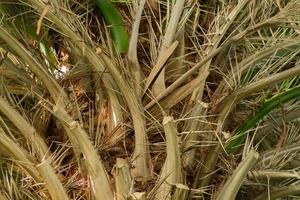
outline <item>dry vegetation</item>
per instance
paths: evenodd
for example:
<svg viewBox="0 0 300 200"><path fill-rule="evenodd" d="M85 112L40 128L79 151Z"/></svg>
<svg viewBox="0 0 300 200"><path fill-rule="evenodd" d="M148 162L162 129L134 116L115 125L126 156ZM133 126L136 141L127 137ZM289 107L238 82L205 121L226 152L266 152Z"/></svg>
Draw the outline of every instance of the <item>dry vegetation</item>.
<svg viewBox="0 0 300 200"><path fill-rule="evenodd" d="M245 199L262 200L300 198L300 136L299 111L300 81L300 0L139 0L113 1L128 33L128 51L126 35L116 35L113 25L105 21L94 0L0 0L0 200L52 199L57 200L80 199L113 200L213 199L222 200ZM121 54L119 44L123 45Z"/></svg>

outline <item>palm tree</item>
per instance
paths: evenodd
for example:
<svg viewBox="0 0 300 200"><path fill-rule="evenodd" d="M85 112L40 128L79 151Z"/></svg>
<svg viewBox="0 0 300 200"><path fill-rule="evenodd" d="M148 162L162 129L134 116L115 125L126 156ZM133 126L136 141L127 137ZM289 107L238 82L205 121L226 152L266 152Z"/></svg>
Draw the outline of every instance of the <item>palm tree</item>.
<svg viewBox="0 0 300 200"><path fill-rule="evenodd" d="M298 158L299 154L299 103L297 99L300 95L299 83L300 67L299 63L300 39L299 34L300 4L298 0L281 1L265 0L187 1L181 0L173 1L139 0L112 2L108 0L83 1L71 0L11 0L0 2L1 19L0 34L0 73L1 77L0 92L0 146L1 152L0 199L96 199L102 200L119 199L226 199L276 199L300 195Z"/></svg>

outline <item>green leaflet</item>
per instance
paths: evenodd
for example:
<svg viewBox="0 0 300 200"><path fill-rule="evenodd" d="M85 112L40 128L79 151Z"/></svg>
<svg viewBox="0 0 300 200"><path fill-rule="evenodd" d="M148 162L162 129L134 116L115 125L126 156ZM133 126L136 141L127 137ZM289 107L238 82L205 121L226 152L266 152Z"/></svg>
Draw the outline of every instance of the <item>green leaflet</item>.
<svg viewBox="0 0 300 200"><path fill-rule="evenodd" d="M115 45L118 52L121 53L126 53L128 49L129 42L128 35L126 31L125 27L122 23L122 19L118 11L110 0L96 0L96 4L99 9L105 20L105 21L110 28L112 39Z"/></svg>
<svg viewBox="0 0 300 200"><path fill-rule="evenodd" d="M279 94L268 100L261 105L257 112L250 117L236 130L236 133L233 140L232 139L226 147L226 150L230 153L232 153L237 150L240 145L242 145L245 140L246 136L246 132L252 128L269 113L276 108L282 104L287 102L300 96L300 86L295 87L289 90Z"/></svg>

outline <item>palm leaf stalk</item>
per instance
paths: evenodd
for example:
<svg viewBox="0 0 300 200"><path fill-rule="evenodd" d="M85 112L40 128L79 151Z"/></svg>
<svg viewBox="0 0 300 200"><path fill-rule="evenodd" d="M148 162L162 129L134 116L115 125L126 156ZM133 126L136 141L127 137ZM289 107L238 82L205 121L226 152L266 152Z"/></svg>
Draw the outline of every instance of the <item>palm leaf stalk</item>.
<svg viewBox="0 0 300 200"><path fill-rule="evenodd" d="M5 30L1 26L0 34L0 38L4 40L9 46L17 54L29 65L31 70L40 78L45 85L51 95L52 99L56 102L56 105L63 106L67 105L69 101L64 91L49 73L41 65L38 61L34 59L26 49L14 38ZM86 163L90 163L85 165L85 166L91 174L91 180L95 182L92 183L98 188L94 192L100 192L100 194L102 190L105 190L103 198L112 199L113 197L109 184L109 180L101 178L101 179L98 178L98 174L94 172L95 170L102 171L105 175L105 169L103 169L101 161L98 159L97 153L94 154L89 151L83 151L85 156L86 154L88 158L91 158L93 156L97 157L92 159L85 159ZM73 137L75 139L70 139L75 147L81 145L81 147L87 146L90 150L95 151L90 141L88 140L87 135L83 129L77 132L81 135L81 138L77 138L76 137L77 134L72 134L68 126L64 126L69 137ZM45 149L45 153L41 153L41 158L45 155L47 151ZM86 148L79 148L81 150L85 150ZM95 195L99 197L97 198L102 198L100 195ZM46 165L42 165L42 167L46 167ZM105 180L105 184L101 182ZM82 139L82 138L86 138L86 140ZM48 169L43 172L47 172ZM63 197L67 195L61 195ZM78 148L73 148L77 150ZM67 112L63 110L63 112ZM73 130L76 131L77 129Z"/></svg>
<svg viewBox="0 0 300 200"><path fill-rule="evenodd" d="M190 102L193 108L192 107L191 117L196 117L200 112L206 113L208 108L203 107L202 98L203 98L203 94L205 87L206 79L209 75L210 70L213 57L205 63L198 72L201 77L205 76L199 85L193 92L191 97ZM220 28L220 33L215 35L212 39L213 43L213 46L208 46L204 52L208 54L217 50L217 48L221 45L222 41L229 29L237 18L249 1L247 0L243 0L237 4L235 8L229 13L228 18L228 22L223 24ZM188 135L184 142L184 148L189 149L184 155L185 166L192 167L194 162L193 158L194 158L196 152L194 148L191 148L193 144L193 141L196 141L200 137L196 134L192 132L196 130L200 127L204 127L198 120L194 120L187 123L187 129L191 131L191 134Z"/></svg>
<svg viewBox="0 0 300 200"><path fill-rule="evenodd" d="M250 151L247 155L242 161L239 165L234 171L232 175L226 182L220 193L218 195L216 199L217 200L231 200L235 199L238 192L247 174L255 165L259 157L259 155L256 151L252 150L250 150Z"/></svg>
<svg viewBox="0 0 300 200"><path fill-rule="evenodd" d="M244 98L258 91L269 87L284 80L297 76L300 72L300 67L298 64L297 66L269 77L265 78L253 83L243 87L228 96L221 102L223 107L217 120L218 124L216 131L218 133L220 133L223 127L225 120L229 114L229 113L238 102ZM218 143L218 144L214 146L208 155L208 159L206 161L206 167L199 171L196 179L194 183L194 186L201 184L202 186L207 185L210 180L210 176L204 178L199 184L200 177L204 176L212 172L215 167L217 161L218 155L221 151L225 149L222 143Z"/></svg>
<svg viewBox="0 0 300 200"><path fill-rule="evenodd" d="M232 176L228 179L221 191L216 199L217 200L232 200L236 199L236 196L247 174L255 165L259 157L259 155L256 151L252 150L251 150L239 165L234 171Z"/></svg>
<svg viewBox="0 0 300 200"><path fill-rule="evenodd" d="M133 154L134 170L133 169L136 179L147 180L152 176L151 170L152 166L149 152L148 139L145 132L145 120L142 107L138 100L134 91L130 88L130 84L124 79L115 65L112 60L102 53L100 57L96 54L96 50L92 48L86 44L81 41L85 41L68 26L55 14L50 5L45 4L40 1L36 0L28 0L28 1L38 13L45 9L45 6L50 6L47 16L60 30L62 32L70 38L76 46L84 52L86 57L89 61L95 70L101 73L107 68L122 93L126 101L130 111L135 131L135 150ZM105 85L109 87L112 83L110 78L105 73L102 79ZM62 14L60 17L64 16Z"/></svg>
<svg viewBox="0 0 300 200"><path fill-rule="evenodd" d="M174 200L207 198L224 199L268 199L298 196L300 139L299 109L298 92L287 99L282 95L299 87L300 61L299 30L300 4L298 0L276 1L271 0L261 1L239 0L213 1L115 1L84 0L80 1L38 0L14 0L1 2L0 49L0 132L1 136L0 175L1 199L58 199L67 192L66 199L170 199ZM260 121L260 127L250 141L244 138ZM119 37L127 32L131 34L129 47L128 37ZM258 144L259 160L252 144ZM53 49L54 60L46 53ZM243 151L236 152L240 146L244 146ZM279 94L270 99L275 90ZM280 107L282 112L274 113ZM268 195L262 194L267 189Z"/></svg>
<svg viewBox="0 0 300 200"><path fill-rule="evenodd" d="M25 138L29 140L32 147L35 152L40 163L39 170L40 174L45 182L51 197L56 200L61 199L69 199L63 186L58 178L58 173L57 175L52 167L51 168L50 161L51 163L48 147L44 141L32 126L14 109L9 105L7 101L0 97L0 111L8 118L12 121L14 125L18 128Z"/></svg>
<svg viewBox="0 0 300 200"><path fill-rule="evenodd" d="M165 50L174 42L175 36L177 29L178 24L184 9L185 0L177 0L172 9L170 19L168 23L164 37L162 43L158 56L157 60L159 61ZM165 68L162 68L153 84L153 92L154 96L158 96L161 92L165 90ZM155 70L157 69L152 69Z"/></svg>
<svg viewBox="0 0 300 200"><path fill-rule="evenodd" d="M253 199L254 200L274 200L286 197L290 195L299 195L300 193L300 186L296 184L294 185L292 185L276 189L275 189L271 191L270 190L270 194L265 192L262 194Z"/></svg>
<svg viewBox="0 0 300 200"><path fill-rule="evenodd" d="M132 31L129 43L128 56L127 54L128 60L128 62L130 66L131 76L135 79L135 83L136 93L138 98L141 98L142 94L142 78L143 80L142 74L141 67L139 63L137 54L138 36L139 30L141 18L142 18L142 14L146 1L147 0L141 0L137 9L135 17L135 20L133 24Z"/></svg>
<svg viewBox="0 0 300 200"><path fill-rule="evenodd" d="M160 186L158 190L155 198L158 200L161 199L170 199L171 197L171 191L172 185L177 184L183 183L182 169L181 162L181 157L179 149L177 131L176 132L176 127L174 119L170 116L166 116L163 120L164 128L166 136L167 154L167 156L164 164L162 168L160 177L159 181L163 181L162 185Z"/></svg>
<svg viewBox="0 0 300 200"><path fill-rule="evenodd" d="M132 188L133 182L133 180L130 173L130 166L128 161L124 159L118 158L117 157L115 168L114 177L115 175L115 180L116 192L117 196L116 199L119 200L125 200L129 198L132 193L134 193L134 189Z"/></svg>
<svg viewBox="0 0 300 200"><path fill-rule="evenodd" d="M26 150L21 147L8 136L2 128L0 128L0 132L1 136L0 138L1 148L8 154L5 156L11 157L20 167L22 169L27 173L34 179L36 183L38 183L42 182L42 179L38 171L35 167L36 163L30 160L30 156L26 151Z"/></svg>

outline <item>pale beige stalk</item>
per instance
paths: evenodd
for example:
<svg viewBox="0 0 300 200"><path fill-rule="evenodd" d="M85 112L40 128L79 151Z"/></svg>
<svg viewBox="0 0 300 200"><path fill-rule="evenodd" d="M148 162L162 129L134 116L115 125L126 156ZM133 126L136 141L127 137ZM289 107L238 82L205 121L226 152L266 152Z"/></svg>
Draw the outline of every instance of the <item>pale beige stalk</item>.
<svg viewBox="0 0 300 200"><path fill-rule="evenodd" d="M250 150L250 151L244 159L234 171L232 176L227 180L221 191L216 199L217 200L235 200L235 198L246 176L250 169L252 169L255 165L259 157L259 155L256 151L252 150Z"/></svg>
<svg viewBox="0 0 300 200"><path fill-rule="evenodd" d="M8 200L8 197L7 199L5 195L4 197L4 195L1 191L0 194L0 200Z"/></svg>
<svg viewBox="0 0 300 200"><path fill-rule="evenodd" d="M248 177L250 178L257 179L255 180L263 178L268 179L283 179L287 178L300 179L300 175L295 171L284 171L262 170L259 170L255 171L251 171L248 173Z"/></svg>
<svg viewBox="0 0 300 200"><path fill-rule="evenodd" d="M130 167L128 161L124 159L118 158L117 159L116 164L114 167L115 171L114 172L115 181L116 189L116 199L119 200L127 200L129 197L131 195L129 194L134 192L132 188L133 188L133 180L130 173Z"/></svg>
<svg viewBox="0 0 300 200"><path fill-rule="evenodd" d="M284 80L295 76L300 75L300 65L299 65L287 70L268 77L243 87L237 90L227 97L221 102L222 108L218 117L217 122L217 128L214 135L218 136L221 134L225 121L227 117L230 112L238 102L244 98L256 92L269 87ZM205 165L201 171L200 175L204 176L210 173L214 170L217 161L218 155L224 148L219 137L219 144L213 147L207 157ZM207 176L207 177L203 179L199 185L205 186L209 183L211 176ZM196 182L199 181L200 177L197 177ZM196 186L196 183L193 185Z"/></svg>
<svg viewBox="0 0 300 200"><path fill-rule="evenodd" d="M189 189L186 185L180 184L175 184L174 189L175 190L173 194L172 195L172 200L184 200L188 198L189 192L190 190Z"/></svg>
<svg viewBox="0 0 300 200"><path fill-rule="evenodd" d="M149 151L148 140L145 129L145 120L142 107L136 96L135 92L130 86L131 84L126 80L125 80L120 71L114 64L112 60L103 54L100 55L96 54L96 49L84 43L85 40L82 38L67 25L64 21L67 18L63 18L64 12L59 15L55 14L51 7L46 15L58 28L62 33L66 36L81 50L83 54L92 65L96 71L102 73L106 68L110 71L111 76L104 72L102 79L106 87L109 87L115 84L119 87L120 92L122 92L123 96L126 101L130 111L135 131L135 149L133 155L133 174L136 179L140 179L141 181L145 181L149 180L152 176L152 165ZM38 0L27 0L33 7L36 11L40 12L44 9L45 5L42 1ZM99 160L99 165L102 165ZM113 81L111 78L112 75Z"/></svg>
<svg viewBox="0 0 300 200"><path fill-rule="evenodd" d="M64 190L64 189L58 177L54 176L53 169L49 164L49 161L47 160L42 160L40 164L37 165L37 167L44 181L52 200L65 200L69 199L69 198Z"/></svg>
<svg viewBox="0 0 300 200"><path fill-rule="evenodd" d="M170 116L165 116L163 122L166 140L167 156L164 164L161 171L160 177L158 181L159 182L163 181L156 193L155 199L159 200L164 199L171 199L171 195L172 185L175 184L183 183L182 167L181 160L181 155L178 142L177 130L176 125L174 119Z"/></svg>
<svg viewBox="0 0 300 200"><path fill-rule="evenodd" d="M160 60L161 54L173 43L177 29L178 24L181 16L184 9L185 0L177 0L173 8L172 9L170 19L165 32L162 44L160 48L159 54L157 60ZM165 68L162 68L156 80L153 85L153 92L154 96L158 96L161 92L165 90Z"/></svg>
<svg viewBox="0 0 300 200"><path fill-rule="evenodd" d="M270 191L270 196L269 193L267 191L262 193L262 194L252 200L273 200L280 199L284 197L286 197L290 195L299 195L300 193L300 184L294 184L296 185L291 185L284 187L276 189Z"/></svg>
<svg viewBox="0 0 300 200"><path fill-rule="evenodd" d="M35 167L36 162L35 164L29 159L30 157L27 151L21 147L9 137L7 135L1 127L0 128L0 139L1 149L4 149L7 153L6 157L7 156L8 156L15 161L18 166L26 172L34 179L36 183L38 183L42 182L41 176Z"/></svg>
<svg viewBox="0 0 300 200"><path fill-rule="evenodd" d="M202 113L206 113L206 108L203 108L203 105L201 104L204 90L206 85L206 78L208 77L211 65L212 59L210 59L200 68L198 76L204 77L199 86L195 88L190 100L190 104L193 105L192 110L190 117L195 117ZM239 1L237 5L231 12L228 16L227 22L218 30L219 33L214 36L211 41L213 45L207 47L204 53L208 55L216 51L225 35L228 31L230 27L234 22L237 17L242 10L249 1L250 0ZM195 149L192 149L184 154L184 165L189 168L193 167L195 153ZM196 120L189 120L187 124L188 131L192 132L204 127L202 123ZM186 149L190 148L191 144L199 139L198 134L189 134L184 143L183 148Z"/></svg>
<svg viewBox="0 0 300 200"><path fill-rule="evenodd" d="M47 188L49 192L51 197L55 200L67 200L69 199L63 186L54 170L50 165L48 158L50 158L49 151L47 145L33 127L14 109L10 105L9 103L0 96L0 111L17 127L26 139L30 141L30 143L40 162L43 161L45 169L47 167L47 174L43 173L41 175L46 184L46 188ZM56 197L61 196L58 198Z"/></svg>
<svg viewBox="0 0 300 200"><path fill-rule="evenodd" d="M38 61L35 60L27 49L16 39L10 34L1 26L0 27L0 38L5 41L8 46L12 49L14 53L21 57L23 59L24 63L28 64L30 69L38 76L45 85L54 100L62 100L66 99L66 95L63 90L55 80Z"/></svg>
<svg viewBox="0 0 300 200"><path fill-rule="evenodd" d="M128 53L129 68L130 68L132 78L136 81L134 85L136 92L138 98L140 98L142 94L142 88L141 84L143 78L141 68L138 59L137 54L137 50L138 36L141 18L144 7L146 0L141 0L137 9L132 28L132 31L129 44Z"/></svg>
<svg viewBox="0 0 300 200"><path fill-rule="evenodd" d="M132 194L131 195L129 198L129 200L146 200L147 199L146 194L145 192L136 192Z"/></svg>
<svg viewBox="0 0 300 200"><path fill-rule="evenodd" d="M91 143L89 139L87 134L77 121L74 121L66 112L61 106L56 105L53 109L53 113L58 119L64 128L71 142L75 152L79 152L82 153L82 158L79 158L84 167L87 171L89 175L89 179L91 186L92 191L95 199L100 200L112 200L114 199L112 190L110 186L110 183L108 175L97 153Z"/></svg>

